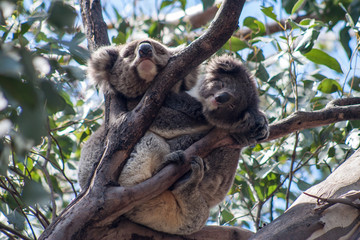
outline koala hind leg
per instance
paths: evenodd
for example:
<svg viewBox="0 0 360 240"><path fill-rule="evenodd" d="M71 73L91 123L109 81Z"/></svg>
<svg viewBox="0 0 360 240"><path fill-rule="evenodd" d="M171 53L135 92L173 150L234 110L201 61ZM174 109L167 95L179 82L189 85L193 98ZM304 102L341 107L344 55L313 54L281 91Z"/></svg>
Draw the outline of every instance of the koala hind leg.
<svg viewBox="0 0 360 240"><path fill-rule="evenodd" d="M165 156L169 154L170 150L169 146L163 138L151 132L147 132L143 138L141 138L140 142L136 144L119 177L119 184L123 186L132 186L144 181L149 178L153 176L154 174L163 163Z"/></svg>
<svg viewBox="0 0 360 240"><path fill-rule="evenodd" d="M203 160L200 158L194 158L191 164L192 171L189 178L179 182L172 191L166 191L154 198L136 207L125 215L133 221L144 225L156 230L173 234L189 234L199 230L205 224L209 214L209 207L198 188L204 174L204 169ZM177 151L167 156L172 159L184 158L184 155L181 151ZM179 155L176 158L175 155Z"/></svg>
<svg viewBox="0 0 360 240"><path fill-rule="evenodd" d="M178 225L180 226L176 233L180 234L189 234L196 231L200 230L205 224L209 216L209 206L202 195L202 193L199 188L199 185L203 179L206 168L205 164L202 158L198 157L193 157L191 164L191 172L189 178L186 179L182 179L174 185L173 193L180 209L178 216L180 224Z"/></svg>

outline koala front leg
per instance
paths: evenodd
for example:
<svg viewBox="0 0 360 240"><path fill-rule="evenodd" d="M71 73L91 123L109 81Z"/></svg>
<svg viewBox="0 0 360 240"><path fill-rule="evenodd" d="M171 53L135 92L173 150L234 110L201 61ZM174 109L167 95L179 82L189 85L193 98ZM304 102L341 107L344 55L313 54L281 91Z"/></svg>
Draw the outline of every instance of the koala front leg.
<svg viewBox="0 0 360 240"><path fill-rule="evenodd" d="M269 134L269 130L268 121L265 115L262 111L255 109L251 109L246 111L242 119L239 120L236 125L236 128L232 131L231 136L235 138L239 143L243 143L245 141L246 144L251 145L259 141L261 141L267 138Z"/></svg>

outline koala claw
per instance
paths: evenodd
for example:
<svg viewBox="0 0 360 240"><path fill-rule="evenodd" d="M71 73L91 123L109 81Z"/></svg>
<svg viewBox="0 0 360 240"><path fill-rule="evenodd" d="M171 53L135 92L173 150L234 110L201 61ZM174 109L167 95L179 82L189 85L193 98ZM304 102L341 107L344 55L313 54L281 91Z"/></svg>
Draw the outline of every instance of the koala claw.
<svg viewBox="0 0 360 240"><path fill-rule="evenodd" d="M204 173L206 167L204 162L202 158L197 156L193 157L192 156L191 167L192 171L190 179L191 178L202 179L204 174Z"/></svg>
<svg viewBox="0 0 360 240"><path fill-rule="evenodd" d="M237 142L241 144L245 143L247 145L253 145L257 143L259 141L261 141L267 138L269 134L268 122L266 116L261 112L256 112L258 113L253 113L251 118L247 120L249 121L247 129L247 130L243 131L247 128L242 128L243 130L241 131L236 131L231 134L231 135ZM249 120L251 120L251 124L250 124Z"/></svg>
<svg viewBox="0 0 360 240"><path fill-rule="evenodd" d="M250 134L256 141L260 141L265 139L267 138L269 134L269 130L267 118L266 119L265 115L259 115L255 120L255 128L250 130L251 132L251 134Z"/></svg>
<svg viewBox="0 0 360 240"><path fill-rule="evenodd" d="M184 151L180 150L176 151L175 151L165 156L165 161L163 161L167 164L174 163L181 165L184 164L185 160L185 156Z"/></svg>
<svg viewBox="0 0 360 240"><path fill-rule="evenodd" d="M182 177L174 184L173 189L174 191L179 192L186 191L187 193L192 192L188 190L191 189L195 189L202 180L204 176L205 168L204 162L202 158L198 157L193 157L191 163L191 170Z"/></svg>

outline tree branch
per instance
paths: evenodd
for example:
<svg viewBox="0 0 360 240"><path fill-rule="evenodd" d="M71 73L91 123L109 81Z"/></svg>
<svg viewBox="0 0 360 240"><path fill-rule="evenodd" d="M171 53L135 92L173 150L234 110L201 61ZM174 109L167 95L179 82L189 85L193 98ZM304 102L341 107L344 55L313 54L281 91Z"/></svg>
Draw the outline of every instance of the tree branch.
<svg viewBox="0 0 360 240"><path fill-rule="evenodd" d="M68 206L55 222L50 225L41 236L40 239L89 239L95 236L87 236L86 233L95 226L100 227L110 224L122 214L130 209L133 205L134 200L145 201L154 195L152 186L148 188L149 180L131 188L126 188L108 185L112 182L116 182L122 163L129 155L133 147L143 135L155 117L165 98L166 94L177 81L185 76L195 67L208 58L226 42L237 28L238 20L245 0L226 0L221 6L219 13L207 32L170 60L166 68L158 74L153 84L149 89L137 107L132 112L124 112L120 111L118 115L108 117L112 128L107 137L108 147L99 164L92 179L90 187ZM99 0L88 1L82 0L81 4L82 8L81 12L86 29L90 49L93 50L100 46L108 43L107 35L100 33L107 28L103 23ZM166 179L163 183L158 185L154 192L158 194L167 189L173 183L167 179L168 174L165 170L162 174L157 174L155 178ZM111 95L109 107L116 105L116 98ZM189 167L186 163L183 167L185 173ZM141 191L141 185L146 186L146 191ZM174 172L179 171L174 166L170 165ZM153 178L150 182L156 182Z"/></svg>
<svg viewBox="0 0 360 240"><path fill-rule="evenodd" d="M194 155L206 156L211 147L228 146L233 146L233 141L226 132L216 128L205 137L185 151L187 160L185 164L179 167L172 164L166 167L153 177L144 182L132 187L127 188L111 185L115 183L120 172L122 164L129 155L133 147L143 135L155 117L163 102L166 94L177 81L185 76L195 67L208 58L228 40L236 28L238 19L245 0L226 0L221 6L219 13L207 32L170 60L166 68L158 74L152 85L136 108L130 112L119 111L110 113L109 122L112 128L107 137L108 148L104 153L95 173L89 188L70 204L55 222L51 224L41 236L40 239L94 239L98 237L89 235L91 229L110 229L119 217L133 207L159 194L170 187L184 173L189 170L189 158ZM100 0L81 0L82 12L90 49L95 49L99 46L108 44L108 36L101 32L106 30L101 14ZM325 113L327 119L330 115L332 121L359 118L359 106L330 106L324 114L316 112L311 117L320 125L329 124L329 120L323 118ZM277 129L278 125L287 126L293 130L300 127L305 128L316 124L305 125L303 120L299 123L302 116L300 112L299 116L292 116L287 120L271 126L271 137L278 137L290 133L288 129L284 131ZM336 108L343 109L344 116L329 113ZM118 104L116 97L111 96L110 107ZM241 144L233 147L238 147L246 144ZM346 108L352 108L346 112Z"/></svg>
<svg viewBox="0 0 360 240"><path fill-rule="evenodd" d="M299 111L292 114L288 117L275 123L270 125L270 135L266 141L273 140L281 137L296 131L311 128L327 125L329 124L347 120L353 120L360 119L360 97L355 98L337 99L327 104L327 105L324 109L317 111L309 112Z"/></svg>
<svg viewBox="0 0 360 240"><path fill-rule="evenodd" d="M358 207L360 186L360 149L359 149L322 182L310 188L297 199L287 211L274 221L267 225L250 238L255 240L290 239L296 240L307 239L358 239L359 233L360 212L353 208ZM344 203L342 204L333 204L332 206L318 209L318 199L311 196L322 196L321 199L335 203ZM345 205L344 197L350 201L357 201L355 205Z"/></svg>

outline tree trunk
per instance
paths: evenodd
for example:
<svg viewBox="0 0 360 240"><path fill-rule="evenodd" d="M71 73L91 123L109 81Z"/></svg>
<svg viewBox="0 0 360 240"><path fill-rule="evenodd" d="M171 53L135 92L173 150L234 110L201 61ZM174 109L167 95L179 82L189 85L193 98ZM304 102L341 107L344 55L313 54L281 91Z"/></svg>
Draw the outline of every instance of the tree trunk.
<svg viewBox="0 0 360 240"><path fill-rule="evenodd" d="M322 239L326 240L347 239L360 239L360 165L360 149L359 149L322 182L312 187L302 194L300 196L284 214L268 225L263 228L250 239L254 239L259 240L264 239L268 240L275 239L290 239L294 240L311 239Z"/></svg>

